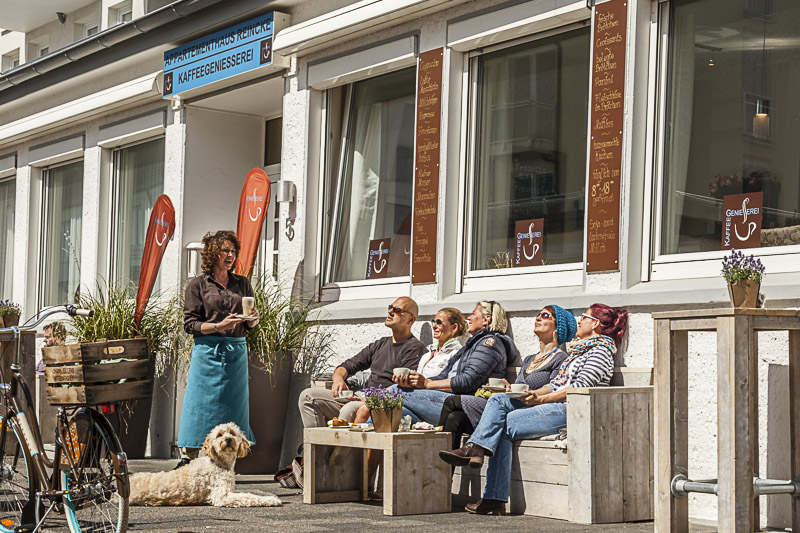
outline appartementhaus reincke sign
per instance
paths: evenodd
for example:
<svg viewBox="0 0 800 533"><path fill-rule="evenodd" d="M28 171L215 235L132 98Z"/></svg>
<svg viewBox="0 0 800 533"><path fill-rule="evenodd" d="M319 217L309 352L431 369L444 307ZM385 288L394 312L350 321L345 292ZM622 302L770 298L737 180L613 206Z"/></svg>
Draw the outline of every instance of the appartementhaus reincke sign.
<svg viewBox="0 0 800 533"><path fill-rule="evenodd" d="M288 16L278 12L270 12L200 38L164 53L164 80L163 97L169 97L216 82L244 74L273 64L272 42L274 33L288 24Z"/></svg>

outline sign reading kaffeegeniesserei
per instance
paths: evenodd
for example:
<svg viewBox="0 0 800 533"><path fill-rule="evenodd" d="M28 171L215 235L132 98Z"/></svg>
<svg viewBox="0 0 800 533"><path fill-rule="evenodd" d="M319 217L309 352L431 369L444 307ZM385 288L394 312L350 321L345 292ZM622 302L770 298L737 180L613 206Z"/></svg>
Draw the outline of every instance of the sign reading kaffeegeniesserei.
<svg viewBox="0 0 800 533"><path fill-rule="evenodd" d="M723 196L722 238L722 250L760 247L760 243L763 208L763 192L743 193Z"/></svg>
<svg viewBox="0 0 800 533"><path fill-rule="evenodd" d="M591 75L592 93L590 104L590 154L587 199L587 272L616 271L619 267L620 186L621 177L624 100L623 96L624 90L627 8L627 0L610 0L595 6L594 14L592 71Z"/></svg>
<svg viewBox="0 0 800 533"><path fill-rule="evenodd" d="M164 77L163 97L168 97L262 67L273 63L272 42L275 31L276 15L282 22L288 18L280 13L270 12L249 20L205 36L165 52L163 65Z"/></svg>
<svg viewBox="0 0 800 533"><path fill-rule="evenodd" d="M436 281L436 257L439 174L442 77L443 65L443 48L420 53L418 60L417 112L415 144L415 159L412 243L412 283L430 283Z"/></svg>

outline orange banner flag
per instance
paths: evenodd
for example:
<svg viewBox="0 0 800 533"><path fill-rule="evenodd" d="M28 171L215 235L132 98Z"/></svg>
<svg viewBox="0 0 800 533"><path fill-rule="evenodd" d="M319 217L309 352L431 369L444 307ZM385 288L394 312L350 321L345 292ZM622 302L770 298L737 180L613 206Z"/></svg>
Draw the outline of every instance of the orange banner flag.
<svg viewBox="0 0 800 533"><path fill-rule="evenodd" d="M264 221L271 197L271 190L269 178L261 168L254 168L248 174L245 180L240 199L237 227L237 236L241 244L241 248L236 265L236 274L250 277L256 257Z"/></svg>
<svg viewBox="0 0 800 533"><path fill-rule="evenodd" d="M145 308L152 291L167 244L174 232L175 226L175 212L172 203L167 195L161 195L156 201L152 210L145 241L140 271L134 319L135 328L138 328L144 313Z"/></svg>

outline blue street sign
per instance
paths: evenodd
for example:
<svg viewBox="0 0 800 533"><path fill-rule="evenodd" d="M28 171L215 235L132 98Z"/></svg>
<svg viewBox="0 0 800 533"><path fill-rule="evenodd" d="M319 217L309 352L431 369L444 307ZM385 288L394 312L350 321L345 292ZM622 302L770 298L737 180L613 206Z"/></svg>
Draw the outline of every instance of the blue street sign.
<svg viewBox="0 0 800 533"><path fill-rule="evenodd" d="M261 67L272 63L273 13L271 12L206 36L168 51L164 53L164 83L163 96L167 97Z"/></svg>

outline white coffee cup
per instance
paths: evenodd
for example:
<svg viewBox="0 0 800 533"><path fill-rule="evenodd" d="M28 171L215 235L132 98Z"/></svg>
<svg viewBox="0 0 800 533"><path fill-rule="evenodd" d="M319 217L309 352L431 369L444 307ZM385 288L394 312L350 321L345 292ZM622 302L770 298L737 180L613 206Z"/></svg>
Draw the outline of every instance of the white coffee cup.
<svg viewBox="0 0 800 533"><path fill-rule="evenodd" d="M511 389L511 392L526 392L528 389L528 385L523 383L515 383L510 385Z"/></svg>
<svg viewBox="0 0 800 533"><path fill-rule="evenodd" d="M501 378L489 378L488 380L489 386L494 387L504 387L503 379Z"/></svg>
<svg viewBox="0 0 800 533"><path fill-rule="evenodd" d="M344 389L339 392L339 398L349 398L355 396L354 391L348 389Z"/></svg>
<svg viewBox="0 0 800 533"><path fill-rule="evenodd" d="M245 316L251 316L254 308L255 302L255 297L242 297L242 310L243 308L242 314Z"/></svg>
<svg viewBox="0 0 800 533"><path fill-rule="evenodd" d="M398 367L393 369L393 374L399 376L408 376L411 370L410 368L402 367Z"/></svg>

